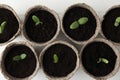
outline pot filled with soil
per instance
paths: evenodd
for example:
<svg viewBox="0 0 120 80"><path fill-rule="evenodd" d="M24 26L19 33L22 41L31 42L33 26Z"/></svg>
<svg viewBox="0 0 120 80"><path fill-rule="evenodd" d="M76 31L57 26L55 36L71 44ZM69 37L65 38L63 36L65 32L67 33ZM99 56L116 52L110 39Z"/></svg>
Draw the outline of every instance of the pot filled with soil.
<svg viewBox="0 0 120 80"><path fill-rule="evenodd" d="M12 43L7 46L3 52L1 62L1 68L2 72L6 79L13 80L29 80L37 73L39 66L39 64L36 52L35 51L28 43L24 42L15 42L17 43Z"/></svg>
<svg viewBox="0 0 120 80"><path fill-rule="evenodd" d="M104 16L102 23L102 28L101 32L104 37L109 40L116 44L120 44L120 36L119 38L120 32L120 5L116 5L118 6L114 6L108 10L106 14Z"/></svg>
<svg viewBox="0 0 120 80"><path fill-rule="evenodd" d="M47 78L51 80L67 80L75 73L79 66L79 61L78 52L75 47L74 47L70 44L65 42L59 41L55 41L57 42L54 42L51 44L45 47L41 53L39 59L41 62L41 66L43 71L46 75Z"/></svg>
<svg viewBox="0 0 120 80"><path fill-rule="evenodd" d="M81 4L76 4L71 6L66 10L62 19L62 30L63 32L69 39L78 44L83 44L94 39L97 35L100 29L100 22L99 18L94 10L89 6L83 3Z"/></svg>
<svg viewBox="0 0 120 80"><path fill-rule="evenodd" d="M29 10L28 11L26 14L24 23L23 28L23 34L26 40L32 44L37 45L45 45L49 43L55 39L59 33L60 27L60 21L58 16L56 12L44 6L36 6L34 7Z"/></svg>
<svg viewBox="0 0 120 80"><path fill-rule="evenodd" d="M95 39L95 40L88 43L84 45L84 46L81 51L81 57L80 55L81 59L82 66L84 70L84 71L94 78L98 80L105 80L113 76L117 73L118 69L119 69L120 57L118 50L116 49L114 45L107 40L101 39Z"/></svg>
<svg viewBox="0 0 120 80"><path fill-rule="evenodd" d="M8 5L0 4L0 43L1 45L7 43L15 38L20 32L21 23L19 18L15 11L9 6Z"/></svg>

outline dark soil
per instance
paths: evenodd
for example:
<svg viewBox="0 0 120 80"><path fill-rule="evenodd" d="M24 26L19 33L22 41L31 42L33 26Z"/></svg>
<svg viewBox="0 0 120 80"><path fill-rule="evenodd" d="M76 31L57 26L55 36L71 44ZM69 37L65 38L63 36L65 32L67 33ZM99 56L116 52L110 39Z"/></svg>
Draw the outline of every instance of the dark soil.
<svg viewBox="0 0 120 80"><path fill-rule="evenodd" d="M52 46L46 50L44 55L43 56L43 62L42 60L43 64L43 68L47 75L48 74L49 76L58 77L65 77L66 76L74 70L76 66L77 57L75 53L72 49L72 48L69 47L63 44L56 44ZM53 60L53 55L56 54L57 54L59 58L58 63L54 63Z"/></svg>
<svg viewBox="0 0 120 80"><path fill-rule="evenodd" d="M95 42L88 44L85 48L82 53L82 63L85 69L91 74L97 77L105 76L113 71L113 70L115 66L117 56L115 54L111 47L110 47L106 44L102 42ZM109 62L108 64L102 63L104 62L98 63L96 62L100 59L98 58L104 58L108 60Z"/></svg>
<svg viewBox="0 0 120 80"><path fill-rule="evenodd" d="M16 77L17 78L24 78L29 76L33 74L32 73L35 71L36 65L36 59L34 54L31 49L24 45L19 45L15 46L14 47L12 46L8 51L6 57L5 55L4 65L7 72L9 74L12 76ZM28 56L24 59L19 61L13 61L13 57L18 55L23 54L24 53Z"/></svg>
<svg viewBox="0 0 120 80"><path fill-rule="evenodd" d="M67 35L73 39L77 41L84 41L90 39L95 33L96 27L97 25L96 20L94 16L88 9L80 7L74 7L70 9L65 13L63 20L63 24L64 26L63 27ZM71 31L70 26L73 22L78 20L78 19L82 17L88 17L88 22L84 25L80 25L79 28L75 29L76 30L72 30Z"/></svg>
<svg viewBox="0 0 120 80"><path fill-rule="evenodd" d="M31 12L28 17L26 21L25 26L26 33L30 40L31 40L38 43L46 42L52 39L56 33L58 24L57 23L56 19L52 13L51 15L51 13L44 10L37 10L32 12ZM44 23L42 24L38 24L40 25L36 26L34 21L32 20L32 16L35 15L38 17L39 17L39 19Z"/></svg>
<svg viewBox="0 0 120 80"><path fill-rule="evenodd" d="M14 16L13 12L10 11L10 10L2 8L0 8L0 25L3 21L7 21L7 23L4 30L2 34L0 34L0 43L3 43L9 40L17 33L19 26L19 24L17 20L15 14Z"/></svg>
<svg viewBox="0 0 120 80"><path fill-rule="evenodd" d="M113 9L108 12L107 13L104 17L104 19L102 23L102 29L103 33L107 39L108 39L115 42L119 43L120 41L120 36L119 38L120 34L120 25L117 27L114 26L114 25L116 18L120 16L120 8L117 8Z"/></svg>

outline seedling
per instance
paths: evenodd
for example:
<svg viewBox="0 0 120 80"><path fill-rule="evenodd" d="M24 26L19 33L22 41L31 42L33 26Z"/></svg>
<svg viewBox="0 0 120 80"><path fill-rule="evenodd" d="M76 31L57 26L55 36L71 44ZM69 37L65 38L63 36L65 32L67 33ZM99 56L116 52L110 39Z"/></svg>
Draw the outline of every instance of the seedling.
<svg viewBox="0 0 120 80"><path fill-rule="evenodd" d="M110 63L109 62L106 58L99 58L99 61L98 59L97 63L101 63L102 62L106 64Z"/></svg>
<svg viewBox="0 0 120 80"><path fill-rule="evenodd" d="M120 17L117 17L114 24L115 27L118 27L120 23Z"/></svg>
<svg viewBox="0 0 120 80"><path fill-rule="evenodd" d="M53 58L54 63L58 63L58 61L59 59L57 54L55 54L54 53Z"/></svg>
<svg viewBox="0 0 120 80"><path fill-rule="evenodd" d="M88 22L88 18L87 17L83 17L79 19L77 20L79 21L75 21L70 25L70 29L76 29L80 26L78 25L83 25L87 23Z"/></svg>
<svg viewBox="0 0 120 80"><path fill-rule="evenodd" d="M24 59L28 56L27 55L23 53L23 54L18 55L13 57L13 61L19 61Z"/></svg>
<svg viewBox="0 0 120 80"><path fill-rule="evenodd" d="M0 26L0 34L2 34L4 30L7 23L6 21L3 21Z"/></svg>
<svg viewBox="0 0 120 80"><path fill-rule="evenodd" d="M32 19L35 23L36 26L40 24L43 24L43 22L41 22L39 18L35 15L34 16L33 14Z"/></svg>

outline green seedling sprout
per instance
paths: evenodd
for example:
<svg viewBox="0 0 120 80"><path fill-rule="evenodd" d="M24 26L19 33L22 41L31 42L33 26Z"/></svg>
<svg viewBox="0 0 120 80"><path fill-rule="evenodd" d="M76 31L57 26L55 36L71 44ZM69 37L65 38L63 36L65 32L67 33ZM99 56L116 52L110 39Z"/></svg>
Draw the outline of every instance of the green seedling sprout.
<svg viewBox="0 0 120 80"><path fill-rule="evenodd" d="M0 34L2 34L4 30L7 23L6 21L3 21L0 26Z"/></svg>
<svg viewBox="0 0 120 80"><path fill-rule="evenodd" d="M58 61L59 59L57 54L55 54L54 53L53 58L54 63L58 63Z"/></svg>
<svg viewBox="0 0 120 80"><path fill-rule="evenodd" d="M117 17L114 24L115 27L118 27L120 23L120 17Z"/></svg>
<svg viewBox="0 0 120 80"><path fill-rule="evenodd" d="M43 22L41 22L39 18L35 15L34 16L33 14L32 19L35 23L36 26L40 24L43 24Z"/></svg>
<svg viewBox="0 0 120 80"><path fill-rule="evenodd" d="M99 58L99 61L98 59L97 63L101 63L102 62L106 64L110 63L109 62L106 58Z"/></svg>
<svg viewBox="0 0 120 80"><path fill-rule="evenodd" d="M87 23L88 22L88 18L87 17L83 17L79 19L77 20L79 21L75 21L70 25L70 29L76 29L80 26L78 25L83 25Z"/></svg>
<svg viewBox="0 0 120 80"><path fill-rule="evenodd" d="M13 57L13 61L19 61L24 59L28 56L27 55L23 53L23 54L18 55Z"/></svg>

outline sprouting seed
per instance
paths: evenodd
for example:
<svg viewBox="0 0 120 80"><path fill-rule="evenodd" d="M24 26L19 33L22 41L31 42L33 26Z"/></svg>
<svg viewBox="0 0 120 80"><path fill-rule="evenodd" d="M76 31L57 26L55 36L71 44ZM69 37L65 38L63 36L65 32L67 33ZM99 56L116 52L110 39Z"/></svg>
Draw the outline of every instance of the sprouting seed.
<svg viewBox="0 0 120 80"><path fill-rule="evenodd" d="M24 59L28 56L27 55L23 53L23 54L18 55L13 57L13 61L19 61Z"/></svg>
<svg viewBox="0 0 120 80"><path fill-rule="evenodd" d="M36 26L40 24L43 24L43 22L41 22L39 18L35 15L33 15L32 18L35 23Z"/></svg>
<svg viewBox="0 0 120 80"><path fill-rule="evenodd" d="M98 58L100 59L96 62L98 63L102 62L106 64L110 63L109 62L106 58Z"/></svg>
<svg viewBox="0 0 120 80"><path fill-rule="evenodd" d="M0 34L2 34L4 30L7 23L6 21L3 21L0 26Z"/></svg>
<svg viewBox="0 0 120 80"><path fill-rule="evenodd" d="M88 22L88 18L86 17L81 17L83 18L79 18L76 22L75 20L70 26L70 29L73 29L71 30L79 28L80 25L83 25L87 23Z"/></svg>
<svg viewBox="0 0 120 80"><path fill-rule="evenodd" d="M54 63L58 63L58 61L59 59L57 54L55 54L54 53L53 58Z"/></svg>
<svg viewBox="0 0 120 80"><path fill-rule="evenodd" d="M120 23L120 17L117 17L114 24L115 27L118 27Z"/></svg>

